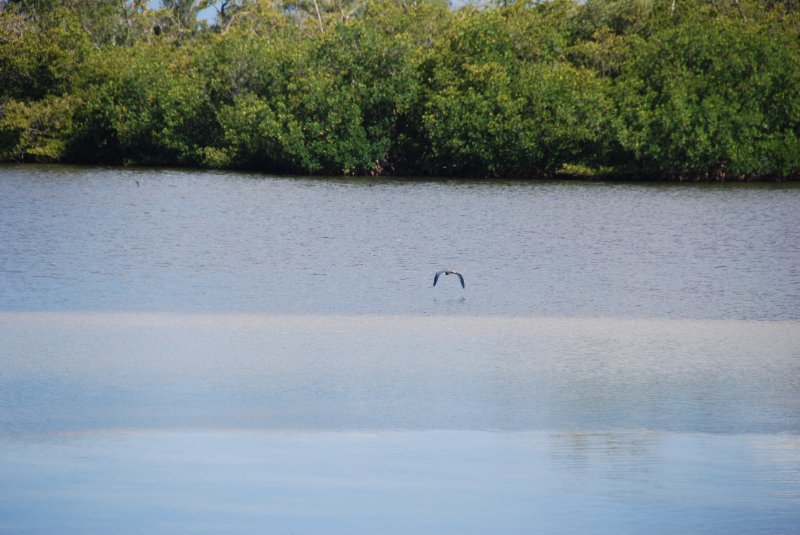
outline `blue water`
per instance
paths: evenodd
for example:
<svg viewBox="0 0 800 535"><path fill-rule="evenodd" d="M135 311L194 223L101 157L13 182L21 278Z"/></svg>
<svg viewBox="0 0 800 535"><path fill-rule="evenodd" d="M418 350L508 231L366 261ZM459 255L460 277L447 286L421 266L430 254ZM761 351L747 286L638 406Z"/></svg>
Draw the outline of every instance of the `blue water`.
<svg viewBox="0 0 800 535"><path fill-rule="evenodd" d="M250 174L7 165L0 168L0 534L166 533L456 534L575 533L799 533L800 503L800 188L781 185L673 186L584 183L499 183L276 178ZM433 273L449 266L465 274L466 289L450 276L432 288Z"/></svg>
<svg viewBox="0 0 800 535"><path fill-rule="evenodd" d="M504 534L547 533L795 533L798 525L797 441L781 436L699 434L539 432L497 433L467 431L353 432L190 432L143 432L63 436L45 442L5 444L2 449L0 481L4 486L0 507L7 533L367 533L407 534L412 533Z"/></svg>
<svg viewBox="0 0 800 535"><path fill-rule="evenodd" d="M10 311L106 311L239 312L319 314L412 314L770 319L800 319L800 188L767 186L686 187L556 183L387 182L372 180L279 179L255 175L53 167L0 167L0 309ZM431 292L433 273L448 267L459 269L467 279L464 293L451 276Z"/></svg>

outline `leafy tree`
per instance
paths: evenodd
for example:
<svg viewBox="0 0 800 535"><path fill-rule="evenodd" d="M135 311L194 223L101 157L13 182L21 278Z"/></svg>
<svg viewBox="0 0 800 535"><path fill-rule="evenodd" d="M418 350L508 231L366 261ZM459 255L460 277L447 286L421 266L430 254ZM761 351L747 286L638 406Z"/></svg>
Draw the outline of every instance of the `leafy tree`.
<svg viewBox="0 0 800 535"><path fill-rule="evenodd" d="M196 32L203 25L198 19L199 12L211 6L212 0L161 0L162 6L160 23L158 27L159 31L164 31L173 32L179 37Z"/></svg>
<svg viewBox="0 0 800 535"><path fill-rule="evenodd" d="M59 9L59 24L44 26L39 22L16 11L3 11L0 15L0 158L22 160L57 160L72 129L71 118L75 100L71 93L75 73L81 66L90 48L88 37L81 29L77 18L71 10Z"/></svg>
<svg viewBox="0 0 800 535"><path fill-rule="evenodd" d="M182 48L166 43L140 43L133 48L122 48L95 55L85 71L85 78L79 93L81 105L76 111L76 132L67 157L88 162L99 156L106 160L143 164L175 164L188 165L200 163L200 149L209 143L209 137L214 135L213 111L207 98L204 81L200 78L192 57Z"/></svg>
<svg viewBox="0 0 800 535"><path fill-rule="evenodd" d="M63 154L66 143L72 128L72 113L75 105L73 97L64 97L49 96L43 99L31 102L18 101L12 99L5 102L0 110L0 159L6 160L57 161Z"/></svg>
<svg viewBox="0 0 800 535"><path fill-rule="evenodd" d="M509 0L451 9L445 0L170 0L153 10L146 0L0 0L0 159L242 167L293 173L370 174L436 174L482 176L543 176L578 167L617 172L634 169L649 176L717 179L799 176L800 167L800 9L790 0L585 0ZM214 4L218 15L213 26L197 19L199 11Z"/></svg>
<svg viewBox="0 0 800 535"><path fill-rule="evenodd" d="M550 15L515 6L487 14L477 10L463 10L453 27L439 42L428 65L432 85L423 120L431 146L431 172L460 175L531 176L553 173L570 161L588 161L601 152L605 118L611 107L602 84L593 73L585 69L578 69L558 59L568 43L564 34L541 31L533 35L524 30ZM509 26L505 17L512 13L516 23Z"/></svg>
<svg viewBox="0 0 800 535"><path fill-rule="evenodd" d="M27 101L41 99L48 95L62 94L70 90L72 77L84 62L91 45L88 37L82 29L75 13L70 10L62 9L58 11L59 23L43 27L31 20L14 12L0 12L0 98L13 98Z"/></svg>
<svg viewBox="0 0 800 535"><path fill-rule="evenodd" d="M110 43L120 44L129 42L142 32L142 28L138 27L143 15L147 11L147 0L8 0L6 11L18 14L29 18L41 28L58 25L67 10L71 12L71 16L75 17L91 42L98 46Z"/></svg>
<svg viewBox="0 0 800 535"><path fill-rule="evenodd" d="M800 86L800 52L794 39L774 35L759 25L728 17L716 17L710 20L686 22L658 33L637 48L635 57L620 80L624 101L619 132L621 142L649 172L678 177L697 176L715 178L780 175L788 176L800 170L800 102L795 89Z"/></svg>

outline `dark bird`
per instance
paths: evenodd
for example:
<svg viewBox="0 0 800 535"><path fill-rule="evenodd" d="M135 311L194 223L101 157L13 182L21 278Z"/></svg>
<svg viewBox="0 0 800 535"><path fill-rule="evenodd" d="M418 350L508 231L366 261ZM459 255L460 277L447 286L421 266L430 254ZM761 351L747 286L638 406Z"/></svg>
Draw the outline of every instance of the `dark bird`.
<svg viewBox="0 0 800 535"><path fill-rule="evenodd" d="M448 270L443 270L436 273L433 282L433 286L436 286L439 278L442 274L449 275L457 275L460 281L462 288L465 288L464 278L460 273L451 269L446 269Z"/></svg>

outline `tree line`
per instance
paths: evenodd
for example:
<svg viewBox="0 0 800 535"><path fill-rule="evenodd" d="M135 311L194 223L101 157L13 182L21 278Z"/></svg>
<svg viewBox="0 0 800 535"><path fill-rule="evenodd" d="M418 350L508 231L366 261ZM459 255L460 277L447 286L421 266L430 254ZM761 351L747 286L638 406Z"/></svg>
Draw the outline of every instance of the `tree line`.
<svg viewBox="0 0 800 535"><path fill-rule="evenodd" d="M545 177L559 174L705 180L783 179L800 177L800 3L796 0L591 0L502 1L453 7L444 0L294 0L164 1L158 9L145 0L0 0L0 160L235 168L292 174L500 177ZM208 20L197 16L203 9L216 13Z"/></svg>

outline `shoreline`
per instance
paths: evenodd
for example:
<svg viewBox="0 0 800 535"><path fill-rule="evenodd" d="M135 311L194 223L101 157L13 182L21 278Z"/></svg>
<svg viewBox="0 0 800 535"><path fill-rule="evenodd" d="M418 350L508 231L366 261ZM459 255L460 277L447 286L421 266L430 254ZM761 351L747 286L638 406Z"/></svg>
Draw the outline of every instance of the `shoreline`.
<svg viewBox="0 0 800 535"><path fill-rule="evenodd" d="M557 172L549 175L533 176L507 176L497 177L476 175L472 176L383 174L375 175L288 174L253 168L193 166L178 164L171 165L165 164L156 165L136 164L131 165L96 162L74 162L22 161L0 160L0 171L5 167L106 169L136 172L147 171L188 171L202 173L237 173L263 177L305 180L323 179L338 180L362 180L378 182L458 182L497 183L515 182L538 183L568 182L583 183L604 183L616 185L681 185L685 186L784 185L800 186L800 175L788 177L735 177L724 179L705 177L662 177L625 171L602 171L580 166L570 166L571 170Z"/></svg>

